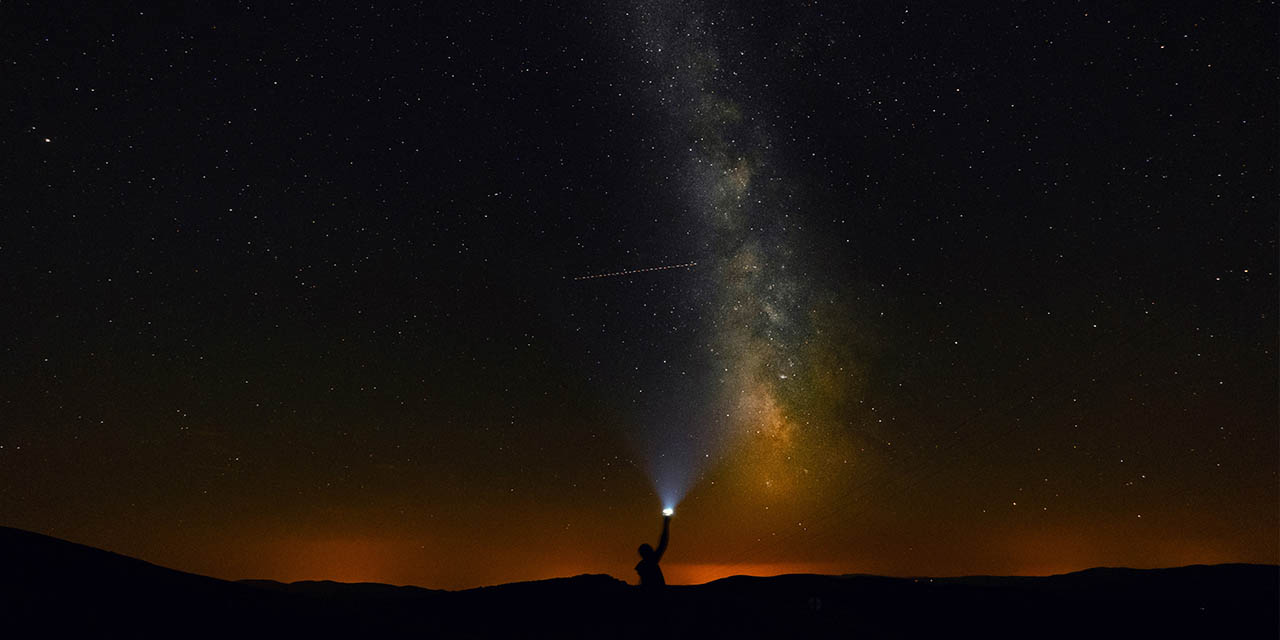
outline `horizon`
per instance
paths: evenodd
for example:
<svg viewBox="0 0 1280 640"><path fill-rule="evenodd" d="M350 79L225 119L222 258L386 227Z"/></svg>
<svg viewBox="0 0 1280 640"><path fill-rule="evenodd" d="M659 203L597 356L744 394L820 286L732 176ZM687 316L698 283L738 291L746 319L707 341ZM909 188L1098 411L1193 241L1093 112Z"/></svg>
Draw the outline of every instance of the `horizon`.
<svg viewBox="0 0 1280 640"><path fill-rule="evenodd" d="M1201 563L1172 566L1140 567L1102 565L1042 573L1010 573L1006 574L974 573L947 575L926 574L894 575L869 572L842 572L822 571L820 565L791 565L779 563L768 565L732 565L733 572L725 573L725 565L718 565L709 572L716 577L705 580L689 581L668 580L672 586L700 586L720 579L737 577L762 578L789 576L872 577L905 580L960 580L970 578L1032 577L1045 578L1098 570L1117 571L1154 571L1203 567L1215 567L1239 565L1280 567L1274 564L1225 562L1227 563ZM512 580L507 582L458 587L446 587L408 583L388 582L355 579L347 580L333 578L311 577L284 579L261 577L242 577L238 578L210 575L183 569L101 548L32 531L8 527L15 531L46 537L61 543L85 547L93 552L106 553L141 562L160 568L232 582L273 582L284 584L323 582L356 585L361 584L418 588L437 591L461 591L514 584L569 579L587 576L603 576L631 584L626 580L610 574L586 571L568 574ZM673 576L696 575L703 572L685 570L679 563L671 566Z"/></svg>
<svg viewBox="0 0 1280 640"><path fill-rule="evenodd" d="M1035 577L976 576L956 577L794 574L771 577L739 576L704 584L672 587L632 586L606 574L581 575L457 590L426 589L377 583L239 581L228 582L166 568L105 551L17 529L0 526L0 551L13 566L12 577L0 586L18 605L7 624L17 628L40 628L59 635L126 631L134 637L170 637L177 628L199 636L222 637L226 635L336 637L428 634L449 636L628 637L636 630L675 629L690 637L846 636L849 631L890 632L896 637L936 637L949 631L972 629L994 637L1025 637L1027 630L1048 624L1073 636L1090 633L1121 637L1155 629L1163 637L1200 637L1217 633L1235 637L1270 637L1276 635L1279 565L1201 565L1155 569L1099 568L1061 576Z"/></svg>

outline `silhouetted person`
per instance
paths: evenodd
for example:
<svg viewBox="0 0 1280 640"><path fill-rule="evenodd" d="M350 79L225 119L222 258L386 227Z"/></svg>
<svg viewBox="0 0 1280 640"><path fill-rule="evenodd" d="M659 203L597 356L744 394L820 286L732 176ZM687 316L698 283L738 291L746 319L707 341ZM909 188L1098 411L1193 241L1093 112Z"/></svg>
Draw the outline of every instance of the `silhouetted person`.
<svg viewBox="0 0 1280 640"><path fill-rule="evenodd" d="M663 527L659 543L656 550L646 543L639 546L638 551L642 559L634 568L640 577L640 586L645 587L661 587L666 585L659 563L667 547L669 539L669 528L671 516L663 517Z"/></svg>

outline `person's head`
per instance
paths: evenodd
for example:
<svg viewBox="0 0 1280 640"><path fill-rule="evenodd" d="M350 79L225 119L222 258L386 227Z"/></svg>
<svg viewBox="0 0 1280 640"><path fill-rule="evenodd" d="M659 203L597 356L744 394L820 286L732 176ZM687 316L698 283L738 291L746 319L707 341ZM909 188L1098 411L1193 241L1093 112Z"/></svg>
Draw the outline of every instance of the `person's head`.
<svg viewBox="0 0 1280 640"><path fill-rule="evenodd" d="M647 560L651 559L654 552L654 550L648 543L644 543L639 546L638 551L639 555L644 559Z"/></svg>

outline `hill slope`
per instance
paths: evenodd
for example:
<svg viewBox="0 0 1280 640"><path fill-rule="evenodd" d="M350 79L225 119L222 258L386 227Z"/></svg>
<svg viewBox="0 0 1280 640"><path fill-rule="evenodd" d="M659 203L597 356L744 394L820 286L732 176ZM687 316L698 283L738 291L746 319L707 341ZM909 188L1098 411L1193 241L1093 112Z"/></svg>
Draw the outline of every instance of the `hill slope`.
<svg viewBox="0 0 1280 640"><path fill-rule="evenodd" d="M433 636L675 637L679 638L836 636L893 637L1072 637L1084 634L1097 637L1276 637L1280 629L1280 567L1260 565L1196 566L1159 570L1097 569L1050 577L891 578L876 576L789 575L766 578L738 576L696 586L677 586L655 593L641 591L609 576L589 575L452 592L389 585L322 582L225 581L172 570L120 555L16 529L0 528L0 633L19 631L54 637L73 633L114 636L320 637Z"/></svg>

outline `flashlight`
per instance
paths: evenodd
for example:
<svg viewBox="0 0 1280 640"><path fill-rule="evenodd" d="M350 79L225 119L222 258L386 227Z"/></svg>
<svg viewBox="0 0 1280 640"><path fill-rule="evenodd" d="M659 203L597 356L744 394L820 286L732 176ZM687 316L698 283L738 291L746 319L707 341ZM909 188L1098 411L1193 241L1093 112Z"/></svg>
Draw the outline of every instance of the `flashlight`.
<svg viewBox="0 0 1280 640"><path fill-rule="evenodd" d="M669 507L662 509L662 514L665 516L669 517L673 515L674 513L674 509Z"/></svg>

